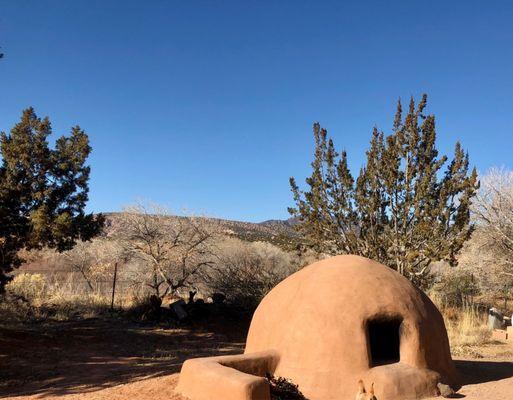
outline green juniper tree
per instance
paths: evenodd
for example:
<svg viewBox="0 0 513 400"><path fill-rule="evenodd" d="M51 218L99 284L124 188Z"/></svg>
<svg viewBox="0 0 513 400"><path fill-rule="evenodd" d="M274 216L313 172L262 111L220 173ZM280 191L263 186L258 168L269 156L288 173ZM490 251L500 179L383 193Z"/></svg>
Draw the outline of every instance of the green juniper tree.
<svg viewBox="0 0 513 400"><path fill-rule="evenodd" d="M412 98L405 117L399 100L392 133L386 136L375 127L365 163L355 180L348 167L346 152L338 153L332 140L318 123L314 124L315 151L311 176L306 179L308 190L300 190L293 177L290 182L296 206L288 209L290 213L299 219L298 228L303 235L306 246L327 255L346 254L358 254L384 263L407 277L419 287L429 286L431 277L429 266L432 261L443 260L455 265L457 254L474 229L470 221L469 207L478 185L476 169L469 171L469 157L456 142L454 157L449 163L446 156L439 157L435 144L436 139L435 116L424 114L427 98L425 94L417 106Z"/></svg>
<svg viewBox="0 0 513 400"><path fill-rule="evenodd" d="M77 240L87 240L100 233L104 223L104 218L101 214L96 216L83 212L88 198L88 183L90 167L85 164L91 150L87 134L77 126L72 129L70 136L63 136L57 139L54 150L50 148L47 139L52 132L49 118L39 119L33 109L29 108L23 111L20 122L14 126L9 134L0 133L0 153L2 157L0 168L0 292L8 279L8 273L22 263L18 253L21 248L32 249L46 246L61 251L71 249Z"/></svg>

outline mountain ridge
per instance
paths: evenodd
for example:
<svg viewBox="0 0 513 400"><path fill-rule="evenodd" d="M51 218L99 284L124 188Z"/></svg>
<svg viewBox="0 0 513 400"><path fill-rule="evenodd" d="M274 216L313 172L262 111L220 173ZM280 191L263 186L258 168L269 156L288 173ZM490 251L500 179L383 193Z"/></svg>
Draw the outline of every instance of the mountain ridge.
<svg viewBox="0 0 513 400"><path fill-rule="evenodd" d="M194 218L199 218L209 222L219 224L223 233L228 236L232 236L247 241L265 241L276 245L285 249L290 249L296 246L299 237L297 232L294 228L297 223L297 219L291 218L286 220L272 219L259 222L249 222L211 217L198 216ZM106 218L107 227L114 225L118 216L122 214L121 212L109 212L103 214ZM189 216L183 216L170 214L165 217L172 218L189 218Z"/></svg>

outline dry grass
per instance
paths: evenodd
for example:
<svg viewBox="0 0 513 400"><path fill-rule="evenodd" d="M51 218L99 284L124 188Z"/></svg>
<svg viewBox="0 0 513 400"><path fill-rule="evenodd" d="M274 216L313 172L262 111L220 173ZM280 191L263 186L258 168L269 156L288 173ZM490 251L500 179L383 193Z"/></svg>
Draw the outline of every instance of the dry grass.
<svg viewBox="0 0 513 400"><path fill-rule="evenodd" d="M111 295L99 292L93 292L86 290L74 290L76 286L69 282L54 281L41 274L22 273L18 275L6 286L7 294L0 299L0 311L3 322L43 322L47 320L58 321L66 321L79 319L96 318L111 312ZM140 303L145 301L147 296L137 296L136 292L123 290L116 293L114 307L116 311L128 311L138 307Z"/></svg>
<svg viewBox="0 0 513 400"><path fill-rule="evenodd" d="M486 322L486 315L476 310L474 307L467 306L457 310L457 317L451 319L445 318L452 353L455 355L472 354L476 354L476 348L482 346L491 342L491 333L487 327Z"/></svg>
<svg viewBox="0 0 513 400"><path fill-rule="evenodd" d="M77 294L70 285L49 281L42 275L25 273L17 276L7 287L8 292L14 297L9 301L0 301L0 311L4 321L43 321L47 320L64 321L99 317L106 314L110 314L110 296L98 293L84 292ZM443 314L453 355L478 355L478 347L491 343L490 332L486 326L487 315L472 305L457 307L447 305L438 291L432 291L429 296ZM137 296L136 292L130 293L124 291L116 295L115 308L128 316L145 303L146 296Z"/></svg>
<svg viewBox="0 0 513 400"><path fill-rule="evenodd" d="M436 293L431 293L430 296L441 312L444 319L449 339L452 355L472 355L479 357L478 347L491 343L491 333L487 326L487 315L472 304L466 304L461 307L457 307L447 306Z"/></svg>
<svg viewBox="0 0 513 400"><path fill-rule="evenodd" d="M109 297L94 294L72 295L57 295L55 294L34 300L27 301L26 299L16 298L8 294L7 296L0 298L0 312L3 324L20 324L22 325L37 322L61 321L61 322L103 317L122 314L128 317L140 306L144 299L138 301L137 299L127 299L122 302L122 307L118 301L114 310L111 310Z"/></svg>

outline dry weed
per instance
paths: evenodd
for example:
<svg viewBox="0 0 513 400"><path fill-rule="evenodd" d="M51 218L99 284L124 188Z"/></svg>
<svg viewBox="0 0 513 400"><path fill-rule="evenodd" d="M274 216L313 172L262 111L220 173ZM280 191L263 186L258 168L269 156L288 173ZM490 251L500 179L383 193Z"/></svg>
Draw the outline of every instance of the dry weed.
<svg viewBox="0 0 513 400"><path fill-rule="evenodd" d="M487 315L481 311L473 304L465 304L460 307L450 307L444 304L436 293L431 293L431 298L437 306L443 315L449 339L452 355L465 355L480 358L478 348L491 342L491 333L487 326Z"/></svg>

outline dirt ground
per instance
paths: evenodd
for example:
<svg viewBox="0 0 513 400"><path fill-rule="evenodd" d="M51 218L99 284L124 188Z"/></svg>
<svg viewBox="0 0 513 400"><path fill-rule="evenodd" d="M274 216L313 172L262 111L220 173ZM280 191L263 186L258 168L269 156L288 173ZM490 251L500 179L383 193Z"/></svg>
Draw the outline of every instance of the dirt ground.
<svg viewBox="0 0 513 400"><path fill-rule="evenodd" d="M65 322L27 327L0 327L0 398L5 399L115 400L119 399L158 400L182 400L174 391L181 365L185 359L193 357L240 353L243 348L247 325L242 323L222 328L217 327L177 329L156 328L122 321L86 320L77 322ZM457 396L471 400L513 400L513 345L496 343L473 351L471 357L456 357L457 368L462 372L464 386Z"/></svg>

